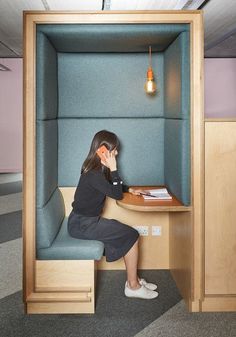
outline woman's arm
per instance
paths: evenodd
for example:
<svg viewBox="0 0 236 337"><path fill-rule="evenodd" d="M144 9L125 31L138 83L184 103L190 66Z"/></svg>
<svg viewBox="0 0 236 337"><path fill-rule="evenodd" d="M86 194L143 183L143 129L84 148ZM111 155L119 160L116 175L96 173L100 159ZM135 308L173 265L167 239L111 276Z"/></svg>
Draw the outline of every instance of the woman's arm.
<svg viewBox="0 0 236 337"><path fill-rule="evenodd" d="M90 185L105 195L106 195L114 199L119 200L123 198L123 192L122 185L123 187L122 181L118 174L117 170L111 172L111 183L106 179L104 175L101 171L95 172L94 171L89 174L89 181Z"/></svg>

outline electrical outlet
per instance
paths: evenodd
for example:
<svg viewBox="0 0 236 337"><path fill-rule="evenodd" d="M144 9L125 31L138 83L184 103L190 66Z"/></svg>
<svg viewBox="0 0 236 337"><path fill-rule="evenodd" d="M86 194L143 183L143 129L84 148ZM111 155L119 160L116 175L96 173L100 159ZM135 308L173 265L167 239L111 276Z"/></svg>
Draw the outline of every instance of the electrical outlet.
<svg viewBox="0 0 236 337"><path fill-rule="evenodd" d="M149 230L148 226L138 225L140 226L134 226L135 229L139 232L140 236L148 236Z"/></svg>
<svg viewBox="0 0 236 337"><path fill-rule="evenodd" d="M152 236L161 236L162 232L161 234L161 228L162 230L161 226L152 226Z"/></svg>

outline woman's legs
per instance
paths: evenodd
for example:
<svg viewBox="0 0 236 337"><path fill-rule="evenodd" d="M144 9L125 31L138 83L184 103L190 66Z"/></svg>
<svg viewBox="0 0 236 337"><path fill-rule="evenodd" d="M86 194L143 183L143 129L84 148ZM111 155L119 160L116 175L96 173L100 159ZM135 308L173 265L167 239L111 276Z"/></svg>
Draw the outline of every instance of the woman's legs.
<svg viewBox="0 0 236 337"><path fill-rule="evenodd" d="M135 289L141 288L140 287L139 281L137 273L138 261L138 238L137 241L135 243L124 257L125 264L126 266L127 276L127 280L130 287L130 288Z"/></svg>

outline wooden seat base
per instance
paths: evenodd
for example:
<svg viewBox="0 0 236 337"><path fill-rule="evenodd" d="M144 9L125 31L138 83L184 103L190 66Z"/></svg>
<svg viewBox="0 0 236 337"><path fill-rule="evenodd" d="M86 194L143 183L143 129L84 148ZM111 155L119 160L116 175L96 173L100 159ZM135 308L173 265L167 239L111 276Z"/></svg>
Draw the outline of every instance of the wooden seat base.
<svg viewBox="0 0 236 337"><path fill-rule="evenodd" d="M92 260L35 260L35 291L27 296L25 304L25 312L29 314L41 314L45 313L49 314L62 313L95 313L95 289L96 267L96 261Z"/></svg>

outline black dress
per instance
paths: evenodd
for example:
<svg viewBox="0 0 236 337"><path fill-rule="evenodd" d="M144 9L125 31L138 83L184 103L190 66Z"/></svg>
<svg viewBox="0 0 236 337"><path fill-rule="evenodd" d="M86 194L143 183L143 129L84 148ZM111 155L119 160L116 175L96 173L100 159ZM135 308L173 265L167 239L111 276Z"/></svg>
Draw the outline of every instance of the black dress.
<svg viewBox="0 0 236 337"><path fill-rule="evenodd" d="M117 200L122 199L123 191L127 190L127 187L123 185L117 171L111 172L111 181L109 182L101 170L92 170L81 175L74 197L74 200L72 204L72 211L69 216L68 221L68 231L71 236L75 238L82 239L98 240L104 243L106 259L109 263L119 259L127 253L137 240L139 236L138 231L133 228L114 219L107 219L100 216L102 212L106 197L107 196Z"/></svg>

